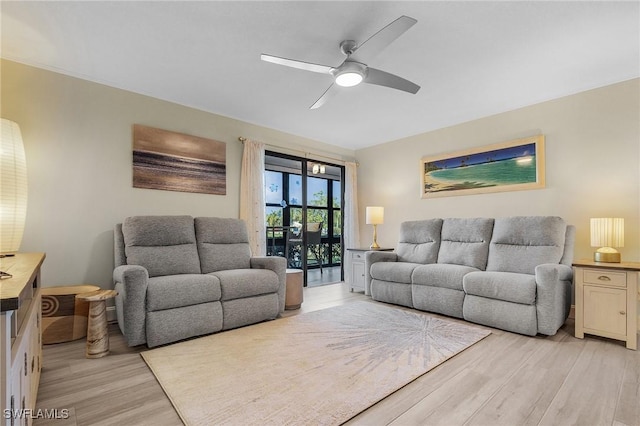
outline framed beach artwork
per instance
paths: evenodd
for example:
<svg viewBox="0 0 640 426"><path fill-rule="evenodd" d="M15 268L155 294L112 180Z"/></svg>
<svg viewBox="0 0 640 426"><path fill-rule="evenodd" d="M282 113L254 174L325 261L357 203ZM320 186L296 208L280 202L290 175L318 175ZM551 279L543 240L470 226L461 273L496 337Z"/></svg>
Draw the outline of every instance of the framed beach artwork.
<svg viewBox="0 0 640 426"><path fill-rule="evenodd" d="M218 141L135 124L133 130L133 187L172 191L226 195L226 143Z"/></svg>
<svg viewBox="0 0 640 426"><path fill-rule="evenodd" d="M423 157L421 161L421 198L428 198L507 191L537 189L545 187L544 157L544 135L531 137L445 154Z"/></svg>

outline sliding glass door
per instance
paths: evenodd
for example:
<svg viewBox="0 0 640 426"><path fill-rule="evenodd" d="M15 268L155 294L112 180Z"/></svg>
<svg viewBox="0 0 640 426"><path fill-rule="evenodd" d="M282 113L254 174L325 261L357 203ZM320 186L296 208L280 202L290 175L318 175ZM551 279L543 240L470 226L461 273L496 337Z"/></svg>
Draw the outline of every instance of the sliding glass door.
<svg viewBox="0 0 640 426"><path fill-rule="evenodd" d="M304 285L320 285L341 281L343 277L342 261L343 257L342 236L343 222L342 218L344 167L323 162L271 152L267 152L265 159L265 190L267 238L267 254L287 257L288 268L300 269L304 271Z"/></svg>

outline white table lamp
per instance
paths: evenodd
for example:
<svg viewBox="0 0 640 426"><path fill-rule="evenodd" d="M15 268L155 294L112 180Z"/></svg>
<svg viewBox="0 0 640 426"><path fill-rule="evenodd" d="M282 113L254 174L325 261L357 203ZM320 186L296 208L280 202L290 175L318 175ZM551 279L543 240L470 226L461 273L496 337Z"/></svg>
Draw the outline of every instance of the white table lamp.
<svg viewBox="0 0 640 426"><path fill-rule="evenodd" d="M27 176L25 152L19 126L15 122L5 119L1 119L0 124L1 129L0 150L0 253L10 253L17 252L20 247L25 223L27 204Z"/></svg>
<svg viewBox="0 0 640 426"><path fill-rule="evenodd" d="M590 223L591 247L599 247L594 254L594 260L598 262L617 263L621 263L621 254L613 247L624 247L624 218L591 218Z"/></svg>

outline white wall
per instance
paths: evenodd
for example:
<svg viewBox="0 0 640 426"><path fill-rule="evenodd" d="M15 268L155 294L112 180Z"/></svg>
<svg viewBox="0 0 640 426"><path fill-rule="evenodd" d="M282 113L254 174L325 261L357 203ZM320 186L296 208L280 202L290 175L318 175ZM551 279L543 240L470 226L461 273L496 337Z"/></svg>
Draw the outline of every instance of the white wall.
<svg viewBox="0 0 640 426"><path fill-rule="evenodd" d="M591 258L593 250L589 240L589 217L625 217L625 247L620 250L625 261L640 261L640 162L640 79L625 82L423 134L356 151L356 157L359 162L359 206L361 213L361 239L364 244L371 239L372 229L364 223L364 210L366 205L381 205L385 207L385 223L378 226L378 241L381 246L396 247L400 221L439 217L496 217L516 215L559 215L578 228L574 258ZM422 157L501 142L542 133L546 138L546 189L424 199L420 199L420 161Z"/></svg>
<svg viewBox="0 0 640 426"><path fill-rule="evenodd" d="M128 216L147 214L186 214L194 216L239 217L239 183L242 146L237 137L243 136L288 149L327 155L340 159L354 159L352 151L152 98L8 61L2 61L2 117L15 121L20 125L25 145L28 167L29 196L26 229L21 248L22 252L39 251L47 253L43 269L43 286L89 283L110 289L113 264L113 226ZM226 143L227 179L227 195L223 196L132 188L132 124L140 124L218 140Z"/></svg>

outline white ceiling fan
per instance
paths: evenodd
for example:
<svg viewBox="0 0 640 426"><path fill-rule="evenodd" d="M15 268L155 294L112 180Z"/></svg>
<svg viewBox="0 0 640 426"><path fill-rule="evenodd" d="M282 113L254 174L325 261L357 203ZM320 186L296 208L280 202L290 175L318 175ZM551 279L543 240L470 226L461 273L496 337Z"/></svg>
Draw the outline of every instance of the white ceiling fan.
<svg viewBox="0 0 640 426"><path fill-rule="evenodd" d="M407 16L401 16L372 36L360 45L352 40L345 40L340 43L340 50L347 56L341 65L334 67L279 57L266 54L261 55L261 60L281 65L333 76L334 82L309 109L319 108L338 92L340 87L349 87L357 85L363 82L392 88L414 94L421 88L417 84L393 74L370 67L366 64L391 43L415 24L417 20Z"/></svg>

